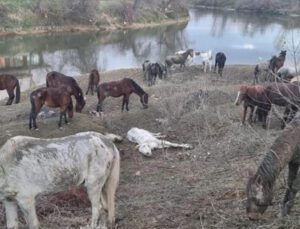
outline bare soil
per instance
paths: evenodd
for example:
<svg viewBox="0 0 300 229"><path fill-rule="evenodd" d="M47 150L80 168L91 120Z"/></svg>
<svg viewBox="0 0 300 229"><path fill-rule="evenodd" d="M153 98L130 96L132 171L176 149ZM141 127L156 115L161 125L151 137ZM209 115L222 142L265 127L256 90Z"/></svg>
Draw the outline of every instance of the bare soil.
<svg viewBox="0 0 300 229"><path fill-rule="evenodd" d="M63 126L63 130L57 129L58 116L52 118L38 119L39 131L28 130L28 120L30 108L28 97L29 92L23 93L20 105L5 106L5 101L0 101L0 142L1 146L8 138L17 135L25 135L48 138L64 136L90 130L115 133L126 137L126 132L134 126L155 132L161 132L166 135L168 140L183 143L190 143L195 147L191 150L173 149L156 150L151 158L146 158L137 151L134 145L127 140L117 144L121 154L121 178L117 196L117 228L135 229L148 228L300 228L300 202L298 197L291 215L283 219L279 218L281 201L286 186L285 175L286 171L282 173L275 188L274 205L269 207L262 220L255 222L249 221L245 214L245 187L249 169L256 169L268 148L280 133L280 123L272 112L267 131L258 124L241 126L242 107L235 107L233 103L240 84L252 82L253 66L226 66L222 78L214 73L203 73L201 66L190 66L183 70L174 70L171 76L152 87L147 87L142 78L141 69L126 69L101 73L101 81L109 81L129 77L137 81L150 95L149 108L143 109L136 94L130 97L129 112L121 112L122 98L107 98L104 103L104 116L98 117L89 114L96 108L97 100L96 96L87 95L87 104L82 114L76 113L71 124ZM83 190L73 190L68 192L38 197L37 204L38 215L43 228L79 228L89 222L91 215L90 205ZM83 90L87 88L88 74L78 78ZM0 227L4 229L5 221L4 208L0 207ZM24 219L20 215L20 222L24 225Z"/></svg>

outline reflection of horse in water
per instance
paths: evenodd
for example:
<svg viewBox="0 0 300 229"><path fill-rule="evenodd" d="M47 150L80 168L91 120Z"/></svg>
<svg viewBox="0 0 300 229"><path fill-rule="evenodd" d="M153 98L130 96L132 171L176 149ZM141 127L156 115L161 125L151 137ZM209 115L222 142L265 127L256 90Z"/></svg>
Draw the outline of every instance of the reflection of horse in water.
<svg viewBox="0 0 300 229"><path fill-rule="evenodd" d="M6 90L9 96L9 98L6 104L7 105L11 105L15 97L16 97L15 102L16 104L19 103L20 99L20 89L19 80L14 75L4 74L5 75L0 75L0 90ZM16 87L16 95L14 94L14 90Z"/></svg>
<svg viewBox="0 0 300 229"><path fill-rule="evenodd" d="M264 82L265 81L269 81L271 82L276 80L276 74L279 69L283 66L286 58L286 51L281 51L278 57L277 56L273 56L269 61L260 63L256 65L254 71L254 75L253 84L259 83L258 82L258 77L261 73L265 72L266 74Z"/></svg>

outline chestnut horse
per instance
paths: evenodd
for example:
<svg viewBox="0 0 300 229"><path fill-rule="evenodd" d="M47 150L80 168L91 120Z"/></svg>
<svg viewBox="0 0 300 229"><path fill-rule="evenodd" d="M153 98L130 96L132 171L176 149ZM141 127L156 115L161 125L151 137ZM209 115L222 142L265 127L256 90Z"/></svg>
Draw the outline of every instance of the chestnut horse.
<svg viewBox="0 0 300 229"><path fill-rule="evenodd" d="M98 85L100 81L100 75L97 69L93 69L90 73L89 78L88 88L86 92L86 94L87 96L90 89L91 91L92 96L96 90Z"/></svg>
<svg viewBox="0 0 300 229"><path fill-rule="evenodd" d="M126 106L126 111L129 111L128 105L129 101L129 97L131 93L135 93L136 94L140 97L140 101L145 109L146 108L148 107L148 94L133 80L129 78L124 78L121 80L117 81L107 82L99 84L99 85L97 89L98 100L97 111L103 112L102 111L102 107L104 99L109 96L114 97L118 97L123 96L122 108L122 112Z"/></svg>
<svg viewBox="0 0 300 229"><path fill-rule="evenodd" d="M75 108L76 112L81 112L83 108L85 105L85 99L83 96L82 90L81 89L74 78L55 71L51 71L53 72L49 72L46 77L46 86L56 88L56 87L65 86L70 95L74 95L74 96L76 100L76 106Z"/></svg>
<svg viewBox="0 0 300 229"><path fill-rule="evenodd" d="M19 103L20 99L20 87L18 79L17 80L16 76L7 74L2 74L4 75L0 75L0 90L6 90L9 96L9 98L6 104L7 105L11 105L14 99L16 96L15 102L16 104ZM15 87L16 89L16 95L15 97L14 91Z"/></svg>
<svg viewBox="0 0 300 229"><path fill-rule="evenodd" d="M69 123L66 116L66 112L68 112L69 119L73 117L73 105L71 96L67 90L67 88L63 86L64 87L52 88L48 88L44 87L37 89L30 94L31 110L29 122L29 129L33 128L32 127L32 122L34 128L37 129L36 120L36 118L42 107L44 105L55 108L58 107L60 108L60 116L58 124L61 128L62 118L64 115L65 123Z"/></svg>
<svg viewBox="0 0 300 229"><path fill-rule="evenodd" d="M248 107L250 108L250 114L248 119L249 123L252 123L252 119L253 113L255 106L257 106L258 110L257 114L259 115L259 120L260 118L263 123L263 127L266 128L266 123L268 112L269 112L271 108L271 104L267 98L266 89L264 86L259 85L249 86L245 85L241 85L236 98L235 103L237 106L243 101L244 101L244 109L243 113L242 122L244 125Z"/></svg>

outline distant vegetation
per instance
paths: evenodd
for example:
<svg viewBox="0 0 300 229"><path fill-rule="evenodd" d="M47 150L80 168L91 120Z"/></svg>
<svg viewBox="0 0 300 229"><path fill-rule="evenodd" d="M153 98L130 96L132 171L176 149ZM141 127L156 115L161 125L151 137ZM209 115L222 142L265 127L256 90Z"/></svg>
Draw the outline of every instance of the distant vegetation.
<svg viewBox="0 0 300 229"><path fill-rule="evenodd" d="M198 5L204 6L215 7L228 8L232 8L238 10L246 10L258 12L280 13L281 14L290 14L294 13L299 14L300 12L300 1L298 0L192 0L192 2Z"/></svg>
<svg viewBox="0 0 300 229"><path fill-rule="evenodd" d="M141 0L60 0L0 0L0 17L2 29L13 28L17 27L26 28L42 26L82 25L95 25L101 27L117 25L125 25L136 22L140 23L159 22L163 20L167 20L180 18L188 16L188 11L183 1L175 0L153 0L151 1Z"/></svg>

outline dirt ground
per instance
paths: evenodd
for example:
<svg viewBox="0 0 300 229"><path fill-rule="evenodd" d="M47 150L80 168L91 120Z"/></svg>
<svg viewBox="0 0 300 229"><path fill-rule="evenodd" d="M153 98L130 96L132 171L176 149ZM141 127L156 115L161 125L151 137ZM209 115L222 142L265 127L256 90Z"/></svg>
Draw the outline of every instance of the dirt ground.
<svg viewBox="0 0 300 229"><path fill-rule="evenodd" d="M248 175L248 169L256 169L267 149L281 132L279 120L271 113L267 131L258 124L241 126L242 107L236 107L233 103L240 84L252 82L253 66L226 66L222 78L214 73L203 73L201 66L190 66L183 70L174 70L171 76L150 88L143 82L141 69L124 69L102 73L100 81L109 81L129 77L137 81L150 95L149 109L143 109L136 94L130 97L129 112L121 112L121 98L107 98L104 103L104 115L100 117L92 116L91 111L95 110L97 102L96 96L87 95L87 104L82 114L76 113L71 124L63 126L63 130L59 130L57 125L58 117L37 120L39 131L28 130L28 120L30 108L28 97L29 92L23 93L20 105L5 106L5 101L0 101L0 142L1 146L8 138L17 135L25 135L48 138L64 136L90 130L115 133L126 137L126 132L134 126L155 132L162 132L171 141L192 144L194 148L190 150L174 149L156 150L151 158L147 158L140 154L132 143L125 139L117 145L121 153L121 178L116 201L117 228L123 229L158 228L261 228L300 228L300 202L298 197L291 215L283 219L279 217L281 200L286 186L285 171L280 175L275 188L274 205L269 207L262 220L255 222L249 221L245 214L245 186ZM79 228L89 222L91 215L90 205L82 190L38 197L37 208L42 228ZM86 91L88 74L77 78L84 91ZM0 227L5 228L4 208L0 207ZM20 215L20 222L24 225L24 219Z"/></svg>

